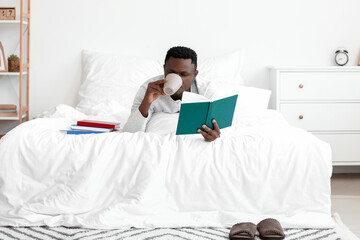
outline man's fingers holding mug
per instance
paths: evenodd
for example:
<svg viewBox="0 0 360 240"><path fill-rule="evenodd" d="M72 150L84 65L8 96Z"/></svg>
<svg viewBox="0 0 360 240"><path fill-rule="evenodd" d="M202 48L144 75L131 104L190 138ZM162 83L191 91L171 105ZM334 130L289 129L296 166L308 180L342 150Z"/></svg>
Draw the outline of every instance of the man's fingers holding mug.
<svg viewBox="0 0 360 240"><path fill-rule="evenodd" d="M162 87L160 85L156 84L154 85L150 85L150 88L152 92L155 92L163 96L165 95L165 94Z"/></svg>
<svg viewBox="0 0 360 240"><path fill-rule="evenodd" d="M150 84L160 85L165 83L166 82L168 81L165 79L161 79L163 80L158 80L151 83Z"/></svg>

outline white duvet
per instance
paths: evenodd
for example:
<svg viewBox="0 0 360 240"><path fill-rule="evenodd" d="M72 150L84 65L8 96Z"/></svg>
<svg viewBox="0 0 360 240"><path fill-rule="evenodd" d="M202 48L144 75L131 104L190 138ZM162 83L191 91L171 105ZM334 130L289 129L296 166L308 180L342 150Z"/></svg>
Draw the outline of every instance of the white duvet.
<svg viewBox="0 0 360 240"><path fill-rule="evenodd" d="M11 131L0 142L0 225L26 226L41 225L55 226L59 225L95 228L212 226L229 226L243 221L256 223L267 217L277 218L284 227L303 227L325 228L334 226L330 214L330 180L332 168L330 146L305 131L289 126L280 114L270 110L256 114L237 116L232 127L223 130L221 137L214 142L205 142L200 135L177 136L172 133L167 134L165 129L172 130L176 124L174 116L157 116L159 120L150 124L148 130L158 133L127 133L117 132L87 135L64 135L58 130L66 129L78 119L87 117L68 106L62 105L45 118L39 118L22 124Z"/></svg>

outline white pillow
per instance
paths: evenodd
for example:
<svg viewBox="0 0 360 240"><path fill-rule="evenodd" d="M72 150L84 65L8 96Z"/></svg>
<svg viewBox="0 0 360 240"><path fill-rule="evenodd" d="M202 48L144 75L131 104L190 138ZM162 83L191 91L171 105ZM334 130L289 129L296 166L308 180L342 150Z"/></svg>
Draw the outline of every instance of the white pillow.
<svg viewBox="0 0 360 240"><path fill-rule="evenodd" d="M257 112L266 110L268 107L271 94L270 90L252 87L243 86L239 86L238 89L238 94L237 107L236 107L238 111L249 112Z"/></svg>
<svg viewBox="0 0 360 240"><path fill-rule="evenodd" d="M267 89L258 88L246 86L242 86L241 84L237 83L225 83L223 84L216 84L216 86L220 96L230 96L235 94L239 94L238 95L234 117L238 117L242 113L250 113L263 111L267 109L268 107L271 94L271 91Z"/></svg>
<svg viewBox="0 0 360 240"><path fill-rule="evenodd" d="M200 81L210 81L216 83L237 83L242 84L244 83L241 74L243 62L242 60L243 56L241 50L237 50L226 54L208 58L203 60L199 60L198 67L199 75L198 73L197 80Z"/></svg>
<svg viewBox="0 0 360 240"><path fill-rule="evenodd" d="M88 115L111 115L116 114L126 108L129 112L138 89L142 83L155 76L163 74L163 62L155 60L143 58L120 56L114 54L95 52L83 50L82 55L82 75L83 81L79 91L79 101L76 109ZM241 51L235 51L230 53L201 60L200 59L198 64L199 74L197 78L198 81L209 81L217 83L242 83L241 73L242 63L242 56ZM118 109L120 105L123 109Z"/></svg>
<svg viewBox="0 0 360 240"><path fill-rule="evenodd" d="M119 104L127 109L130 109L137 91L141 84L152 77L162 74L163 70L162 64L158 61L150 59L133 57L119 56L112 54L93 52L85 50L82 53L82 75L83 81L79 91L79 102L76 108L83 113L90 115L108 115L117 113Z"/></svg>

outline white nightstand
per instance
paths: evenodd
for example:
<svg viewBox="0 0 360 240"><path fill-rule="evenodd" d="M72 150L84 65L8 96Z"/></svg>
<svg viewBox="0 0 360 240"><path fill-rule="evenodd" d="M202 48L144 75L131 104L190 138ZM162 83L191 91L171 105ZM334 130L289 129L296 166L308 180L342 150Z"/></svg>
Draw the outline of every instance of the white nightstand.
<svg viewBox="0 0 360 240"><path fill-rule="evenodd" d="M312 133L321 139L331 144L333 157L333 165L360 165L360 67L270 67L270 77L272 94L271 98L270 107L279 110L290 124L308 131Z"/></svg>

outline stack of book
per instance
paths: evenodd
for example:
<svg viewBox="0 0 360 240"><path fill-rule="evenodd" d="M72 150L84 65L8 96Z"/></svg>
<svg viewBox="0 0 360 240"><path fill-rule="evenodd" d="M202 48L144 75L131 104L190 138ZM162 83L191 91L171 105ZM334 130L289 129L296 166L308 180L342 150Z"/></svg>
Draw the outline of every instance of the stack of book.
<svg viewBox="0 0 360 240"><path fill-rule="evenodd" d="M0 104L0 117L15 117L19 116L17 114L17 106L13 104Z"/></svg>
<svg viewBox="0 0 360 240"><path fill-rule="evenodd" d="M77 121L77 124L71 126L71 130L59 130L62 132L68 134L90 134L101 133L105 133L113 131L118 128L119 128L119 123L102 121L87 120L83 120L81 121Z"/></svg>

